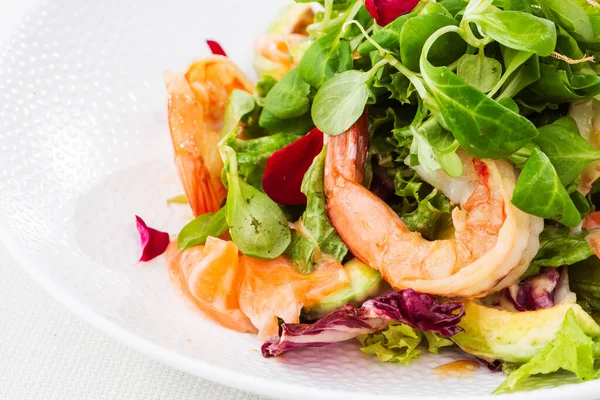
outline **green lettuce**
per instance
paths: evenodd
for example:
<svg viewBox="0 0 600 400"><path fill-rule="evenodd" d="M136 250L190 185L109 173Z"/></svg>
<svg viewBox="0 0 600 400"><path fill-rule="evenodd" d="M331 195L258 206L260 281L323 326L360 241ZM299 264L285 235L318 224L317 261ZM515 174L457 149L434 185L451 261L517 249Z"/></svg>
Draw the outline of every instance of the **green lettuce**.
<svg viewBox="0 0 600 400"><path fill-rule="evenodd" d="M262 191L262 181L267 161L272 154L298 139L301 136L285 133L279 133L269 136L248 140L234 139L230 140L229 143L236 153L238 166L238 172L241 178L248 183L258 189Z"/></svg>
<svg viewBox="0 0 600 400"><path fill-rule="evenodd" d="M578 301L585 310L596 313L600 312L600 259L594 256L569 267L569 281L571 290L576 293Z"/></svg>
<svg viewBox="0 0 600 400"><path fill-rule="evenodd" d="M428 351L436 355L441 347L452 346L453 342L446 338L442 337L435 333L427 332L422 332L404 324L395 324L390 326L386 329L376 333L359 337L359 340L362 344L361 350L363 353L377 356L380 361L408 364L412 361L416 359L421 355L421 350L418 348L424 337L428 343Z"/></svg>
<svg viewBox="0 0 600 400"><path fill-rule="evenodd" d="M586 240L587 232L585 230L578 233L571 233L568 229L560 228L548 225L544 229L540 236L540 248L536 256L527 271L522 277L523 278L538 274L542 267L560 267L564 265L571 265L580 262L589 258L593 253Z"/></svg>
<svg viewBox="0 0 600 400"><path fill-rule="evenodd" d="M404 170L399 170L394 179L395 191L397 195L403 197L401 204L391 206L411 231L419 232L425 238L429 240L435 239L444 227L452 224L449 223L452 207L449 200L446 196L434 189L431 191L431 186L422 181L415 175L407 179L404 175Z"/></svg>
<svg viewBox="0 0 600 400"><path fill-rule="evenodd" d="M598 348L591 337L587 336L578 323L574 310L569 310L566 315L561 327L556 336L549 344L535 354L529 361L510 373L507 379L495 390L496 394L515 390L521 382L533 375L542 374L548 374L562 369L576 374L580 381L594 379L597 375L594 366L594 358L598 356Z"/></svg>
<svg viewBox="0 0 600 400"><path fill-rule="evenodd" d="M328 218L326 211L326 202L323 177L326 148L315 159L303 178L301 190L307 197L307 205L301 220L304 229L310 237L305 237L296 230L292 230L292 239L286 253L292 260L294 267L300 272L306 274L312 272L316 265L316 259L321 254L328 254L341 262L349 250L339 236Z"/></svg>

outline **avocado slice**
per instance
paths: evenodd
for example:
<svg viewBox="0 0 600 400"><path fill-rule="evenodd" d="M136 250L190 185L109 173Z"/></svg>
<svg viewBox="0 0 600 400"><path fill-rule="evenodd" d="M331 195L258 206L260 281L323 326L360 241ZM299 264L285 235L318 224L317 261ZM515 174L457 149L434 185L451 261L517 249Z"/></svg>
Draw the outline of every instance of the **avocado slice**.
<svg viewBox="0 0 600 400"><path fill-rule="evenodd" d="M308 308L304 308L304 316L308 319L318 319L325 316L349 303L359 305L369 298L377 295L382 285L382 277L380 273L355 258L345 263L344 267L350 277L350 281L349 285L330 295L324 298L317 304Z"/></svg>
<svg viewBox="0 0 600 400"><path fill-rule="evenodd" d="M577 304L558 304L551 308L524 312L510 312L486 306L476 301L464 301L465 315L458 325L465 330L451 338L461 349L470 354L489 361L500 360L508 362L523 363L529 361L534 354L554 339L569 309L573 310L580 326L588 336L595 337L600 335L600 326Z"/></svg>

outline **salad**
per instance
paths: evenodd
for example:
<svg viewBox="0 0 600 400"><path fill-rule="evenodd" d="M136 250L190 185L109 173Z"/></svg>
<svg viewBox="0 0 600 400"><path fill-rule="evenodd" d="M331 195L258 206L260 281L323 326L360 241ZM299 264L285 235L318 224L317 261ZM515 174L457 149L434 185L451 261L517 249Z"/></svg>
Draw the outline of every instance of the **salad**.
<svg viewBox="0 0 600 400"><path fill-rule="evenodd" d="M600 210L600 68L594 62L600 48L600 4L593 0L322 0L317 5L297 0L278 17L266 34L256 40L254 64L260 78L256 82L245 76L216 41L206 41L214 55L194 62L185 73L167 72L168 113L176 165L185 194L170 201L189 204L195 216L169 245L169 236L138 222L144 248L143 261L165 252L172 276L184 293L205 315L228 329L258 334L264 357L354 339L359 350L381 361L408 364L425 351L436 354L444 347L455 347L496 370L503 369L508 377L495 393L517 390L526 378L566 369L583 381L596 378L595 361L600 359Z"/></svg>

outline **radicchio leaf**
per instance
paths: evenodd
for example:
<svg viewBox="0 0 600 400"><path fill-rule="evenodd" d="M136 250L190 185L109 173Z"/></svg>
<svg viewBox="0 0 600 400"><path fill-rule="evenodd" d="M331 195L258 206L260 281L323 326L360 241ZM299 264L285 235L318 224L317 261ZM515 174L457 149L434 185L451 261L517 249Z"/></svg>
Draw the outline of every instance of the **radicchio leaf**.
<svg viewBox="0 0 600 400"><path fill-rule="evenodd" d="M273 153L267 161L265 171L262 180L263 188L266 194L273 200L281 204L290 205L298 205L307 203L307 199L304 193L301 192L302 181L305 174L311 165L315 157L319 155L323 148L323 133L315 127L308 134L279 150Z"/></svg>
<svg viewBox="0 0 600 400"><path fill-rule="evenodd" d="M400 322L419 330L435 332L443 336L451 336L463 330L457 325L464 314L464 306L460 303L438 303L433 295L418 293L411 289L407 289L399 292L392 292L387 295L366 301L359 309L349 304L312 324L282 324L280 336L264 343L262 347L262 353L264 357L270 357L277 356L287 351L307 347L318 347L351 339L360 335L373 333L385 328L391 320Z"/></svg>
<svg viewBox="0 0 600 400"><path fill-rule="evenodd" d="M170 238L168 233L159 231L155 229L148 227L144 221L140 217L136 215L136 226L140 236L141 248L142 252L138 262L147 262L164 253L170 242Z"/></svg>
<svg viewBox="0 0 600 400"><path fill-rule="evenodd" d="M516 311L528 311L549 308L555 306L555 290L559 281L560 275L556 268L543 268L538 274L530 277L525 280L520 284L515 284L510 287L503 290L500 299L500 304L502 307Z"/></svg>
<svg viewBox="0 0 600 400"><path fill-rule="evenodd" d="M365 6L370 15L375 19L378 25L385 26L400 16L411 12L419 2L419 0L365 0Z"/></svg>
<svg viewBox="0 0 600 400"><path fill-rule="evenodd" d="M217 42L213 40L206 40L206 42L210 49L212 53L212 54L217 55L225 56L226 57L227 55L221 45Z"/></svg>
<svg viewBox="0 0 600 400"><path fill-rule="evenodd" d="M411 289L406 289L398 292L391 292L390 294L366 301L361 307L361 311L370 318L382 318L403 323L422 331L427 331L434 332L446 337L452 336L463 330L457 326L464 314L464 306L460 303L451 302L441 303L437 302L434 296L417 292Z"/></svg>

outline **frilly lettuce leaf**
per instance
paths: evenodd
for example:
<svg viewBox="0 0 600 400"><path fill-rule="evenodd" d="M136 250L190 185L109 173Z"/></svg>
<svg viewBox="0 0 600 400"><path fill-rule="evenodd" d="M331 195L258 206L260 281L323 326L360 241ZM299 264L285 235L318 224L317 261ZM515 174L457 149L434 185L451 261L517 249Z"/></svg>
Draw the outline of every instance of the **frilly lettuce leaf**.
<svg viewBox="0 0 600 400"><path fill-rule="evenodd" d="M423 338L427 339L429 352L437 354L440 348L453 345L452 341L435 333L429 332L422 332L404 324L395 324L390 326L386 329L376 333L359 337L360 342L364 345L360 348L363 353L377 356L380 361L408 364L412 361L420 356L421 351L418 347L422 342Z"/></svg>
<svg viewBox="0 0 600 400"><path fill-rule="evenodd" d="M529 361L510 373L507 379L495 390L496 394L515 390L523 380L533 375L540 374L548 374L562 369L575 373L580 381L594 379L597 375L594 366L595 348L597 357L598 346L583 330L578 323L575 313L571 308L567 313L560 329L557 333L555 339L533 356Z"/></svg>
<svg viewBox="0 0 600 400"><path fill-rule="evenodd" d="M589 258L593 253L586 240L587 231L583 231L579 233L572 233L567 229L550 226L546 226L540 236L540 248L534 260L526 272L521 279L537 274L542 267L559 267L565 265L571 265Z"/></svg>
<svg viewBox="0 0 600 400"><path fill-rule="evenodd" d="M327 254L332 256L337 260L341 262L349 250L339 236L329 219L326 212L326 203L323 178L325 157L325 149L315 159L305 175L302 183L301 190L307 197L307 205L301 220L305 231L309 234L310 238L304 236L296 230L292 231L292 240L286 252L293 262L295 268L302 273L310 273L314 269L316 256L320 254Z"/></svg>

